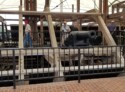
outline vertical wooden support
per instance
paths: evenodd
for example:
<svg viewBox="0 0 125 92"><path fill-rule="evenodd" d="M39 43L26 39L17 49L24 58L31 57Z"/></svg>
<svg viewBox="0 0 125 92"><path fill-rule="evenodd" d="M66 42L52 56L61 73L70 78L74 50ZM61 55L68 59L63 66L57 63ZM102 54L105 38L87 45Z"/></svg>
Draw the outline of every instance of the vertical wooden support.
<svg viewBox="0 0 125 92"><path fill-rule="evenodd" d="M22 0L20 0L20 4L22 7Z"/></svg>
<svg viewBox="0 0 125 92"><path fill-rule="evenodd" d="M117 5L117 13L119 13L119 5Z"/></svg>
<svg viewBox="0 0 125 92"><path fill-rule="evenodd" d="M54 27L52 22L52 18L50 14L49 15L45 15L48 22L49 31L51 43L52 48L53 47L58 47L58 46L55 34ZM61 59L60 59L59 55L54 54L52 55L48 56L50 57L46 56L44 57L47 58L51 61L47 61L51 63L52 60L53 65L59 69L57 70L59 71L55 72L55 76L59 77L57 76L63 76L63 72L60 71L61 66L62 67L61 63ZM46 0L45 4L44 11L49 12L50 12L49 5L50 7L50 0ZM54 81L58 81L63 79L55 78ZM54 51L58 50L59 49L54 49ZM49 59L50 58L52 59Z"/></svg>
<svg viewBox="0 0 125 92"><path fill-rule="evenodd" d="M99 12L102 13L102 0L99 0Z"/></svg>
<svg viewBox="0 0 125 92"><path fill-rule="evenodd" d="M46 17L47 17L49 28L49 30L51 42L52 47L58 47L56 38L54 29L52 21L52 19L51 15L47 15Z"/></svg>
<svg viewBox="0 0 125 92"><path fill-rule="evenodd" d="M97 16L97 18L96 18L98 22L100 30L101 28L102 30L101 29L102 33L103 34L107 44L111 46L114 45L112 46L116 45L116 44L109 31L106 25L105 24L105 23L101 16Z"/></svg>
<svg viewBox="0 0 125 92"><path fill-rule="evenodd" d="M36 11L37 11L37 0L34 0L34 6L33 10Z"/></svg>
<svg viewBox="0 0 125 92"><path fill-rule="evenodd" d="M37 9L37 0L25 0L24 5L25 10L30 11L36 11Z"/></svg>
<svg viewBox="0 0 125 92"><path fill-rule="evenodd" d="M30 5L29 10L32 11L33 11L33 1L32 0L28 1L30 2L29 5Z"/></svg>
<svg viewBox="0 0 125 92"><path fill-rule="evenodd" d="M108 0L103 0L103 8L104 20L107 25L107 21L108 9Z"/></svg>
<svg viewBox="0 0 125 92"><path fill-rule="evenodd" d="M52 22L52 18L51 15L45 15L48 22L49 31L51 43L52 47L58 47L58 46L55 34L54 27ZM46 0L45 4L44 11L49 12L50 12L49 5L50 7L49 3L50 5L50 0Z"/></svg>
<svg viewBox="0 0 125 92"><path fill-rule="evenodd" d="M76 0L77 2L77 12L80 12L80 0ZM82 30L81 21L82 20L79 20L77 21L78 25L78 30Z"/></svg>
<svg viewBox="0 0 125 92"><path fill-rule="evenodd" d="M114 7L112 5L112 14L114 14Z"/></svg>
<svg viewBox="0 0 125 92"><path fill-rule="evenodd" d="M28 11L29 11L29 0L25 0L24 3L24 9Z"/></svg>
<svg viewBox="0 0 125 92"><path fill-rule="evenodd" d="M23 21L22 16L23 18L22 14L19 14L19 33L18 31L19 35L19 43L18 47L21 48L23 48ZM19 6L19 10L21 13L22 10L22 6Z"/></svg>
<svg viewBox="0 0 125 92"><path fill-rule="evenodd" d="M74 4L72 4L72 12L74 12Z"/></svg>
<svg viewBox="0 0 125 92"><path fill-rule="evenodd" d="M63 2L62 4L63 0L60 0L61 5L60 6L60 12L63 12Z"/></svg>
<svg viewBox="0 0 125 92"><path fill-rule="evenodd" d="M19 35L19 43L18 47L21 48L23 48L23 22L22 15L20 12L19 17L19 33L18 31ZM24 79L24 57L21 53L24 51L21 51L20 56L19 54L19 59L18 68L20 71L19 79ZM22 10L22 6L19 6L19 11L21 12Z"/></svg>
<svg viewBox="0 0 125 92"><path fill-rule="evenodd" d="M104 22L101 16L97 16L97 19L99 26L102 30L101 30L103 34L108 45L112 46L116 46L116 44L109 31L107 28L107 27ZM124 59L122 55L119 47L116 48L118 49L115 48L117 52L116 54L117 60L116 61L119 61L117 63L123 64L124 66ZM116 58L115 57L115 59L116 59ZM114 60L114 61L115 61L115 60Z"/></svg>
<svg viewBox="0 0 125 92"><path fill-rule="evenodd" d="M80 12L80 0L76 0L77 6L77 12Z"/></svg>
<svg viewBox="0 0 125 92"><path fill-rule="evenodd" d="M45 45L44 44L44 39L43 26L43 20L40 16L40 38L41 46Z"/></svg>

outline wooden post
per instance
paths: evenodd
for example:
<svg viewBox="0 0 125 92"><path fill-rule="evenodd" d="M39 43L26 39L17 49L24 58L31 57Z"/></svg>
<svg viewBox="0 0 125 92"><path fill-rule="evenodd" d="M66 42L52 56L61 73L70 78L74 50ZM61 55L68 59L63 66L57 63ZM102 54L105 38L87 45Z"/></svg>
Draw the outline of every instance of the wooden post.
<svg viewBox="0 0 125 92"><path fill-rule="evenodd" d="M48 22L49 31L51 43L52 48L53 47L58 47L58 46L55 34L54 27L52 22L52 18L50 14L45 16L47 17L46 18ZM61 66L62 68L60 57L59 59L59 55L53 54L54 55L50 55L48 59L51 58L50 61L47 61L51 63L51 65L53 65L57 67L58 69L59 70L55 73L55 77L56 75L57 77L61 75L62 76L63 76L63 72L60 71ZM50 5L50 0L46 0L45 4L44 11L49 12L50 12L49 5L50 7L49 3ZM58 81L63 79L58 78L55 78L54 81ZM54 49L55 52L57 49ZM45 56L46 59L48 56ZM51 62L52 60L52 64ZM54 62L53 63L53 61L54 61Z"/></svg>
<svg viewBox="0 0 125 92"><path fill-rule="evenodd" d="M23 18L22 14L19 14L19 43L18 47L21 48L23 48L23 21L22 16ZM19 9L20 13L22 10L22 6L20 6Z"/></svg>
<svg viewBox="0 0 125 92"><path fill-rule="evenodd" d="M104 20L107 26L107 21L108 9L108 0L103 0L103 8Z"/></svg>
<svg viewBox="0 0 125 92"><path fill-rule="evenodd" d="M63 12L63 2L62 4L63 0L60 0L61 5L60 6L60 12Z"/></svg>
<svg viewBox="0 0 125 92"><path fill-rule="evenodd" d="M114 14L114 6L112 6L112 14Z"/></svg>
<svg viewBox="0 0 125 92"><path fill-rule="evenodd" d="M22 0L20 0L20 6L22 6Z"/></svg>
<svg viewBox="0 0 125 92"><path fill-rule="evenodd" d="M102 29L101 32L102 30L102 34L103 34L107 44L111 46L117 45L116 44L109 31L106 25L105 24L105 23L102 18L101 16L97 16L97 19L100 29Z"/></svg>
<svg viewBox="0 0 125 92"><path fill-rule="evenodd" d="M29 0L24 0L24 9L27 11L29 11Z"/></svg>
<svg viewBox="0 0 125 92"><path fill-rule="evenodd" d="M80 0L76 0L77 4L77 12L80 12Z"/></svg>
<svg viewBox="0 0 125 92"><path fill-rule="evenodd" d="M18 47L21 48L23 48L23 22L22 15L20 12L19 17L19 43ZM22 75L19 75L19 79L24 79L24 57L21 53L23 52L21 50L20 56L19 54L19 58L18 69L20 70L20 74ZM22 10L22 6L19 6L19 11L21 12Z"/></svg>
<svg viewBox="0 0 125 92"><path fill-rule="evenodd" d="M99 0L99 12L102 13L102 0Z"/></svg>
<svg viewBox="0 0 125 92"><path fill-rule="evenodd" d="M76 0L77 2L77 11L79 14L80 10L80 0ZM80 19L78 20L77 21L78 26L77 24L78 27L78 30L82 30L81 24L81 20Z"/></svg>
<svg viewBox="0 0 125 92"><path fill-rule="evenodd" d="M119 13L119 5L117 5L117 13Z"/></svg>
<svg viewBox="0 0 125 92"><path fill-rule="evenodd" d="M72 4L72 12L74 12L74 4Z"/></svg>
<svg viewBox="0 0 125 92"><path fill-rule="evenodd" d="M41 46L45 45L44 44L44 37L43 24L43 20L40 16L40 38Z"/></svg>
<svg viewBox="0 0 125 92"><path fill-rule="evenodd" d="M50 14L45 16L47 17L46 18L48 22L49 31L51 43L52 48L53 47L58 47L56 38L54 28L52 21L52 18ZM50 5L50 0L46 0L45 4L44 11L49 12L50 12L49 5L50 7L49 3Z"/></svg>

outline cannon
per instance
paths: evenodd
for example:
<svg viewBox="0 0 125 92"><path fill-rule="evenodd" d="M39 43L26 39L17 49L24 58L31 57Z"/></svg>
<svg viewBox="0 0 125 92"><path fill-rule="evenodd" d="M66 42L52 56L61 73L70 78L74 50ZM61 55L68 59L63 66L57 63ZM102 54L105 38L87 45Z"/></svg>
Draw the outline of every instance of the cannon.
<svg viewBox="0 0 125 92"><path fill-rule="evenodd" d="M97 45L101 44L102 40L102 39L101 35L99 35L94 31L74 31L70 32L69 36L66 38L64 42L65 46L69 46L67 47L72 46L74 47L75 46L84 46Z"/></svg>

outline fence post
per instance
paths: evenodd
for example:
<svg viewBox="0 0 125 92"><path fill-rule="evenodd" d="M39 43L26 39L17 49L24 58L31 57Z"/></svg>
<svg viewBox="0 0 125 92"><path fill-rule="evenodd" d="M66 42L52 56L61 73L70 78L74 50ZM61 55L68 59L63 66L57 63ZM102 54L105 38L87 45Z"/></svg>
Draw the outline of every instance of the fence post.
<svg viewBox="0 0 125 92"><path fill-rule="evenodd" d="M80 78L80 55L81 57L80 52L80 48L78 48L78 82L79 84L81 79Z"/></svg>
<svg viewBox="0 0 125 92"><path fill-rule="evenodd" d="M13 48L12 52L13 50L13 88L16 89L16 77L15 73L16 67L15 56L15 52Z"/></svg>

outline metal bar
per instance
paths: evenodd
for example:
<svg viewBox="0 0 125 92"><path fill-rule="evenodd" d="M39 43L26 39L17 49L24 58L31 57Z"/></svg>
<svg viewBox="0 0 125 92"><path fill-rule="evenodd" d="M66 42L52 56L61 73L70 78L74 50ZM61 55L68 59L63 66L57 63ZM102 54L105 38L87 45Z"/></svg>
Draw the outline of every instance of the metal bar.
<svg viewBox="0 0 125 92"><path fill-rule="evenodd" d="M16 78L15 71L16 67L15 58L15 51L13 49L13 88L16 89Z"/></svg>
<svg viewBox="0 0 125 92"><path fill-rule="evenodd" d="M78 83L80 83L80 76L81 78L80 73L80 55L81 57L80 52L80 48L78 48Z"/></svg>
<svg viewBox="0 0 125 92"><path fill-rule="evenodd" d="M108 54L107 53L107 48L108 48L110 47L105 48L107 47L103 47L103 54L102 53L102 47L97 48L97 47L93 48L89 48L89 53L93 53L93 54L98 55ZM33 50L34 54L33 52L32 55L48 55L47 49L44 49L44 52L42 52L42 49L37 49L39 50L38 54L37 51L34 49L32 49ZM31 54L31 50L31 49L24 49L24 50L22 48L21 52L22 50L21 55L22 55L30 56ZM69 53L68 49L65 49L65 53L63 49L61 49L60 52L61 56L62 55L69 54ZM73 55L74 53L75 50L75 54L78 54L78 49L70 49L70 55ZM6 54L6 49L2 49L1 54L1 56L6 56L7 52ZM81 48L80 50L81 54L84 50L84 54L88 53L88 49L83 49ZM9 53L8 51L8 56L12 56L12 51L8 49ZM20 54L19 50L21 49L18 50L17 48L17 51L15 53L16 56L19 56ZM116 48L114 47L112 47L112 51L115 52L116 52ZM111 50L111 48L110 50L109 48L108 55L111 55L111 52L110 54ZM51 53L52 55L53 51L51 48L49 52L50 53ZM59 52L57 49L55 52L55 54L58 54ZM27 50L27 53L23 52L24 51ZM93 51L93 49L94 50L94 54Z"/></svg>
<svg viewBox="0 0 125 92"><path fill-rule="evenodd" d="M107 69L107 68L108 67L108 69L115 69L118 68L116 69L120 68L124 68L124 64L120 64L116 63L118 64L111 64L113 65L109 64L108 66L107 65L102 65L104 66L100 65L94 65L94 67L93 69L93 65L89 66L81 66L80 69L82 71L90 69L88 70L94 70L92 69L96 70L101 69L99 70L103 69ZM32 73L32 70L35 75L37 73L37 69L26 69L24 70L24 74L28 73L27 74L27 75ZM48 69L49 68L37 68L39 69L39 73L48 73ZM60 71L64 71L65 69L65 72L69 72L69 67L62 67L61 66ZM73 66L71 68L70 66L70 71L74 71L74 67L76 72L77 70L78 72L78 66L74 66L76 67ZM1 73L0 76L6 76L7 75L7 71L2 71L2 75ZM8 70L9 76L13 75L13 70L9 70L9 72ZM20 71L19 70L15 70L15 75L19 75L20 73ZM55 72L59 70L56 66L55 68L55 69L54 73ZM50 71L49 72L53 72L53 68L51 68L49 69ZM25 71L27 70L27 72Z"/></svg>

